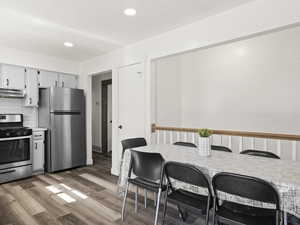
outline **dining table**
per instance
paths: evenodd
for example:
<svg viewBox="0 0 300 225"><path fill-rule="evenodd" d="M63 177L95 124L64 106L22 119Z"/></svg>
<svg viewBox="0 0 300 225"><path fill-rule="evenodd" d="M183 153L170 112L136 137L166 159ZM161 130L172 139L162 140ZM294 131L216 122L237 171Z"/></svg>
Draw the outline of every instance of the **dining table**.
<svg viewBox="0 0 300 225"><path fill-rule="evenodd" d="M200 154L198 148L187 147L169 144L155 144L126 150L123 156L119 178L118 187L120 193L124 192L127 180L131 157L131 150L146 152L156 152L161 154L166 161L173 161L192 164L197 167L208 176L211 178L216 174L220 172L226 172L256 177L270 182L278 191L280 199L280 206L282 211L300 218L300 162L254 156L218 151L211 151L211 156L204 156ZM271 204L248 199L242 197L221 192L217 192L220 199L256 207L270 208L274 208L275 206ZM204 189L191 185L174 181L174 185L195 193L204 194Z"/></svg>

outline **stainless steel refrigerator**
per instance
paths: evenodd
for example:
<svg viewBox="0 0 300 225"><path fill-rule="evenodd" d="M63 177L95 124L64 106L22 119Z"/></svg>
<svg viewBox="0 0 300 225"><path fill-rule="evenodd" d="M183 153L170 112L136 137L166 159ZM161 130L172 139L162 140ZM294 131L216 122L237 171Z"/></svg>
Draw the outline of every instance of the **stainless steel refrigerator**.
<svg viewBox="0 0 300 225"><path fill-rule="evenodd" d="M67 88L58 88L52 87L50 88L41 88L39 91L39 127L47 128L48 130L47 134L46 153L46 163L45 168L47 172L53 172L67 169L80 166L86 165L86 150L85 117L85 100L83 90Z"/></svg>

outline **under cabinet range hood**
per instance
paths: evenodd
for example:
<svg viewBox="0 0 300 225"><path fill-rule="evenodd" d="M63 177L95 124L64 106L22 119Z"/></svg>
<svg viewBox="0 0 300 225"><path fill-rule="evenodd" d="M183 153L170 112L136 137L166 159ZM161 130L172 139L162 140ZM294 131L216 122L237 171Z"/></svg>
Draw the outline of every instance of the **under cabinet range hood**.
<svg viewBox="0 0 300 225"><path fill-rule="evenodd" d="M25 94L23 90L13 89L0 88L0 98L24 98L25 96Z"/></svg>

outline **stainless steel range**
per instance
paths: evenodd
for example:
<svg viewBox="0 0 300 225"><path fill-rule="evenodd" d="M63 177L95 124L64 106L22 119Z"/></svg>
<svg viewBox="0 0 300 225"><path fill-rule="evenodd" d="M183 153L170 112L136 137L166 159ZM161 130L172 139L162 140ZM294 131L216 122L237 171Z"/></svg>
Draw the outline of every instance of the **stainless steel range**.
<svg viewBox="0 0 300 225"><path fill-rule="evenodd" d="M32 174L32 130L23 126L23 114L0 114L0 183L6 182L31 176Z"/></svg>

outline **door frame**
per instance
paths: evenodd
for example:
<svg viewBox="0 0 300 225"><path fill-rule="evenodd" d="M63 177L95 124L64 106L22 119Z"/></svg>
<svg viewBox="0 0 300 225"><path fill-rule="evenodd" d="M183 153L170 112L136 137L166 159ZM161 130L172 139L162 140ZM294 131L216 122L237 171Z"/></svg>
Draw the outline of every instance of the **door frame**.
<svg viewBox="0 0 300 225"><path fill-rule="evenodd" d="M108 88L108 85L112 85L112 79L107 79L109 80L102 80L101 83L101 139L102 153L108 154L108 117L107 113L108 105L108 96L107 92Z"/></svg>
<svg viewBox="0 0 300 225"><path fill-rule="evenodd" d="M112 65L102 68L96 69L96 72L91 72L85 76L83 74L81 77L81 85L80 87L85 89L86 93L86 109L87 137L87 165L93 165L92 152L92 92L92 76L102 74L108 72L112 72L112 163L111 174L118 176L119 174L119 170L121 157L121 153L119 150L120 143L119 142L119 134L118 121L119 123L118 112L119 111L118 104L119 104L118 99L119 94L118 89L119 80L118 79L119 74L118 72L120 68L140 63L144 63L144 68L146 88L146 98L145 115L146 113L145 122L145 132L147 141L150 143L151 137L151 87L151 62L157 57L148 57L143 60L140 60L129 63L125 63L121 65Z"/></svg>

